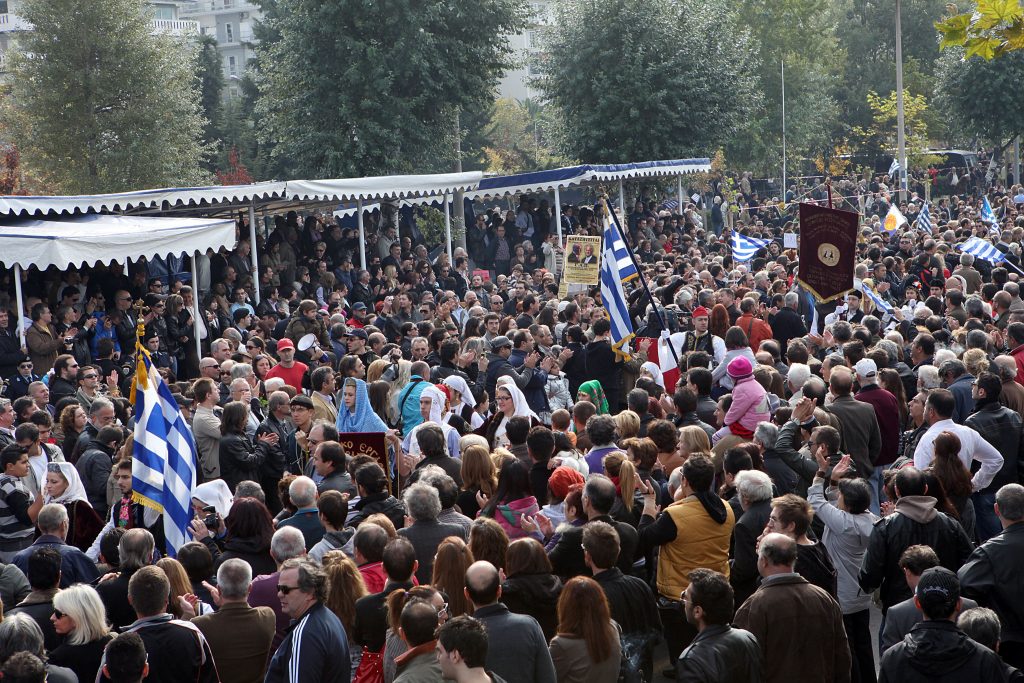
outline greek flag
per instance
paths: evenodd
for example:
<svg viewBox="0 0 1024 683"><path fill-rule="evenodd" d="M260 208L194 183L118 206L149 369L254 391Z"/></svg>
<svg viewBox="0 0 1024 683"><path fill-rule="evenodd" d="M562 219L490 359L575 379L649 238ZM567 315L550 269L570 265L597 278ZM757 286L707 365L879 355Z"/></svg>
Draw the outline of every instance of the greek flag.
<svg viewBox="0 0 1024 683"><path fill-rule="evenodd" d="M929 203L926 202L923 206L916 221L918 229L925 230L932 234L933 231L933 226L930 218Z"/></svg>
<svg viewBox="0 0 1024 683"><path fill-rule="evenodd" d="M982 222L988 224L990 232L994 235L999 235L1000 233L998 226L998 222L991 207L987 196L982 196L982 202L980 220Z"/></svg>
<svg viewBox="0 0 1024 683"><path fill-rule="evenodd" d="M891 305L887 302L877 293L869 287L865 286L862 281L856 280L855 286L860 292L872 302L877 310L881 311L885 314L891 315L893 309Z"/></svg>
<svg viewBox="0 0 1024 683"><path fill-rule="evenodd" d="M193 438L172 394L153 364L148 352L139 347L136 374L133 385L136 425L135 423L132 473L133 481L133 500L162 513L168 555L174 558L178 549L188 541L187 528L192 517L191 492L196 485L197 453Z"/></svg>
<svg viewBox="0 0 1024 683"><path fill-rule="evenodd" d="M888 174L891 177L895 176L900 170L900 165L898 160L894 158L889 169Z"/></svg>
<svg viewBox="0 0 1024 683"><path fill-rule="evenodd" d="M977 237L972 237L958 247L964 253L970 254L978 258L994 263L999 263L1005 260L1006 255L990 243Z"/></svg>
<svg viewBox="0 0 1024 683"><path fill-rule="evenodd" d="M662 208L667 210L672 211L676 210L679 206L679 201L676 199L668 199L661 204Z"/></svg>
<svg viewBox="0 0 1024 683"><path fill-rule="evenodd" d="M629 361L630 357L628 343L634 335L622 284L639 276L622 237L616 218L611 211L606 211L603 238L604 247L600 275L602 303L610 318L612 347L620 355Z"/></svg>
<svg viewBox="0 0 1024 683"><path fill-rule="evenodd" d="M742 235L737 232L733 232L732 237L731 244L733 259L737 262L746 262L751 260L756 255L757 251L767 247L770 242L769 240L762 240Z"/></svg>

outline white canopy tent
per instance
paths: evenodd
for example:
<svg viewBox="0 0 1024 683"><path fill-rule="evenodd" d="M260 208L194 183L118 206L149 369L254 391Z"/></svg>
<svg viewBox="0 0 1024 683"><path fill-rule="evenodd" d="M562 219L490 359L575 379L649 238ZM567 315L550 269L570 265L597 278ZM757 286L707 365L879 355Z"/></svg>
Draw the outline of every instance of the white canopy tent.
<svg viewBox="0 0 1024 683"><path fill-rule="evenodd" d="M226 219L123 216L87 214L57 220L29 219L6 220L0 217L0 264L14 269L16 297L19 315L24 311L21 277L22 269L33 265L42 270L55 266L62 270L72 266L83 266L148 258L185 255L194 256L207 250L233 246L236 241L234 221ZM194 329L198 353L201 358L199 297L197 290L193 296ZM25 347L25 325L18 324L21 345ZM197 282L196 263L192 258L193 284Z"/></svg>
<svg viewBox="0 0 1024 683"><path fill-rule="evenodd" d="M363 203L369 201L404 199L411 200L475 189L483 176L482 171L424 175L401 175L346 179L276 181L234 186L217 186L190 188L164 188L112 194L73 196L0 196L0 217L50 217L105 212L120 212L124 214L177 213L230 214L242 208L248 208L253 272L258 272L255 211L258 207L279 209L313 203L331 203L353 201L357 203L361 267L366 267ZM259 304L258 287L254 297Z"/></svg>

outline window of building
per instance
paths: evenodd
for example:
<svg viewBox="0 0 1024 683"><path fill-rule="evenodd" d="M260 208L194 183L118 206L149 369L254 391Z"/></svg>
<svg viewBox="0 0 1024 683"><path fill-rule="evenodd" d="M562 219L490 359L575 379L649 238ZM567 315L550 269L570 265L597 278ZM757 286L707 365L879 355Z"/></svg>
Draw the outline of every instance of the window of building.
<svg viewBox="0 0 1024 683"><path fill-rule="evenodd" d="M174 20L175 18L173 9L169 7L156 7L154 10L153 18L157 20Z"/></svg>
<svg viewBox="0 0 1024 683"><path fill-rule="evenodd" d="M232 23L225 23L225 43L234 43L234 31Z"/></svg>
<svg viewBox="0 0 1024 683"><path fill-rule="evenodd" d="M228 56L228 70L229 76L237 76L237 61L235 56Z"/></svg>
<svg viewBox="0 0 1024 683"><path fill-rule="evenodd" d="M0 14L5 14L9 12L8 8L8 4L7 0L0 0Z"/></svg>

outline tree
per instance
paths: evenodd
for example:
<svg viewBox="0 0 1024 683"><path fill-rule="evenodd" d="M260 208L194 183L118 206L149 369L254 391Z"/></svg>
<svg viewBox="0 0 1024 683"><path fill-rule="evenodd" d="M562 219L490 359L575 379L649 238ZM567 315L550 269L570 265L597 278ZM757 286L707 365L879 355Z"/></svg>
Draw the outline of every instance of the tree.
<svg viewBox="0 0 1024 683"><path fill-rule="evenodd" d="M754 110L743 132L728 141L727 151L730 159L746 168L774 174L781 170L782 132L782 63L785 62L786 110L786 146L789 159L805 157L829 145L840 113L833 96L833 85L839 73L842 54L837 45L835 17L816 0L741 0L737 14L742 24L755 37L759 55L759 67L755 73L759 89L764 95L760 106Z"/></svg>
<svg viewBox="0 0 1024 683"><path fill-rule="evenodd" d="M484 132L486 141L483 149L487 159L486 170L496 173L507 174L552 168L567 161L553 154L549 138L551 129L550 112L534 100L519 101L508 98L501 98L495 102L491 119Z"/></svg>
<svg viewBox="0 0 1024 683"><path fill-rule="evenodd" d="M262 142L274 144L272 155L300 164L304 175L331 177L449 169L454 157L455 111L473 109L492 101L499 77L511 64L511 50L504 36L517 33L524 24L525 6L520 0L476 0L470 3L439 0L395 0L386 3L355 0L260 0L267 12L261 37L270 37L256 46L259 63L256 79L260 94L256 109L257 132Z"/></svg>
<svg viewBox="0 0 1024 683"><path fill-rule="evenodd" d="M1024 48L1024 9L1018 0L978 0L968 11L958 14L956 4L948 5L952 12L934 25L942 37L941 49L963 48L967 57L978 56L986 60L1006 55Z"/></svg>
<svg viewBox="0 0 1024 683"><path fill-rule="evenodd" d="M222 100L224 84L223 71L216 40L213 36L204 34L198 37L198 64L202 109L207 123L204 129L204 141L209 144L219 143L223 133L223 111Z"/></svg>
<svg viewBox="0 0 1024 683"><path fill-rule="evenodd" d="M203 183L209 179L200 166L209 150L202 140L204 121L200 101L194 49L181 38L153 34L149 15L142 0L23 0L18 11L35 29L20 36L11 62L12 90L3 118L10 117L9 131L22 156L22 164L53 192L76 194L115 192L149 187Z"/></svg>
<svg viewBox="0 0 1024 683"><path fill-rule="evenodd" d="M937 104L951 121L951 130L957 130L965 143L975 137L993 145L996 151L995 158L1018 136L1024 134L1024 110L1020 105L1020 85L1024 80L1024 52L1011 52L996 60L987 60L979 55L964 59L964 49L954 48L944 53L937 71Z"/></svg>
<svg viewBox="0 0 1024 683"><path fill-rule="evenodd" d="M578 0L556 4L555 24L546 32L543 74L535 81L545 101L553 106L560 122L559 147L563 155L588 163L597 163L678 158L684 156L706 156L739 131L761 97L755 88L756 46L749 33L739 27L727 0Z"/></svg>
<svg viewBox="0 0 1024 683"><path fill-rule="evenodd" d="M897 134L897 92L892 92L883 97L872 91L867 94L867 101L872 113L872 124L865 128L857 127L853 129L852 137L856 147L860 152L875 155L889 153L897 148L898 141ZM908 159L908 165L923 166L936 162L938 158L928 154L929 137L925 113L928 107L927 100L923 95L914 95L904 89L904 121L905 143Z"/></svg>

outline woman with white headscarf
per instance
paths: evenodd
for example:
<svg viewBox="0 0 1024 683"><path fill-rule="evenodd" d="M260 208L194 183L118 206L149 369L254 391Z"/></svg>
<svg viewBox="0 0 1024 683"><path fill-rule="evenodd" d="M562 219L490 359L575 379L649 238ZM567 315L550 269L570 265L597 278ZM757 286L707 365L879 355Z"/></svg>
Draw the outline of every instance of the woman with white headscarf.
<svg viewBox="0 0 1024 683"><path fill-rule="evenodd" d="M78 472L74 465L66 462L52 462L47 464L44 490L45 504L56 503L64 505L68 514L68 530L66 542L84 551L88 550L93 541L102 529L104 525L103 521L88 501L87 494Z"/></svg>
<svg viewBox="0 0 1024 683"><path fill-rule="evenodd" d="M506 435L507 424L512 417L521 416L529 418L532 425L540 424L538 417L529 406L523 392L517 387L512 379L503 377L496 383L495 396L497 411L475 432L486 437L492 449L499 447L508 447L510 443Z"/></svg>
<svg viewBox="0 0 1024 683"><path fill-rule="evenodd" d="M466 380L458 375L451 375L443 380L443 384L451 391L450 410L450 415L456 415L462 418L469 426L472 431L478 428L485 422L483 416L475 410L475 398Z"/></svg>
<svg viewBox="0 0 1024 683"><path fill-rule="evenodd" d="M192 507L198 521L205 522L214 512L218 517L216 529L209 529L211 535L216 538L223 535L226 531L226 526L224 521L230 512L233 496L227 484L221 479L215 479L196 486L192 492Z"/></svg>
<svg viewBox="0 0 1024 683"><path fill-rule="evenodd" d="M667 390L662 372L660 368L655 362L648 361L641 364L640 376L648 376L664 390Z"/></svg>
<svg viewBox="0 0 1024 683"><path fill-rule="evenodd" d="M446 443L450 457L459 458L461 454L459 446L460 434L454 427L443 420L446 404L446 398L443 392L432 384L427 384L420 396L420 411L424 421L405 436L402 445L403 451L407 454L420 457L420 450L416 435L418 430L427 423L432 423L440 426L445 436Z"/></svg>

